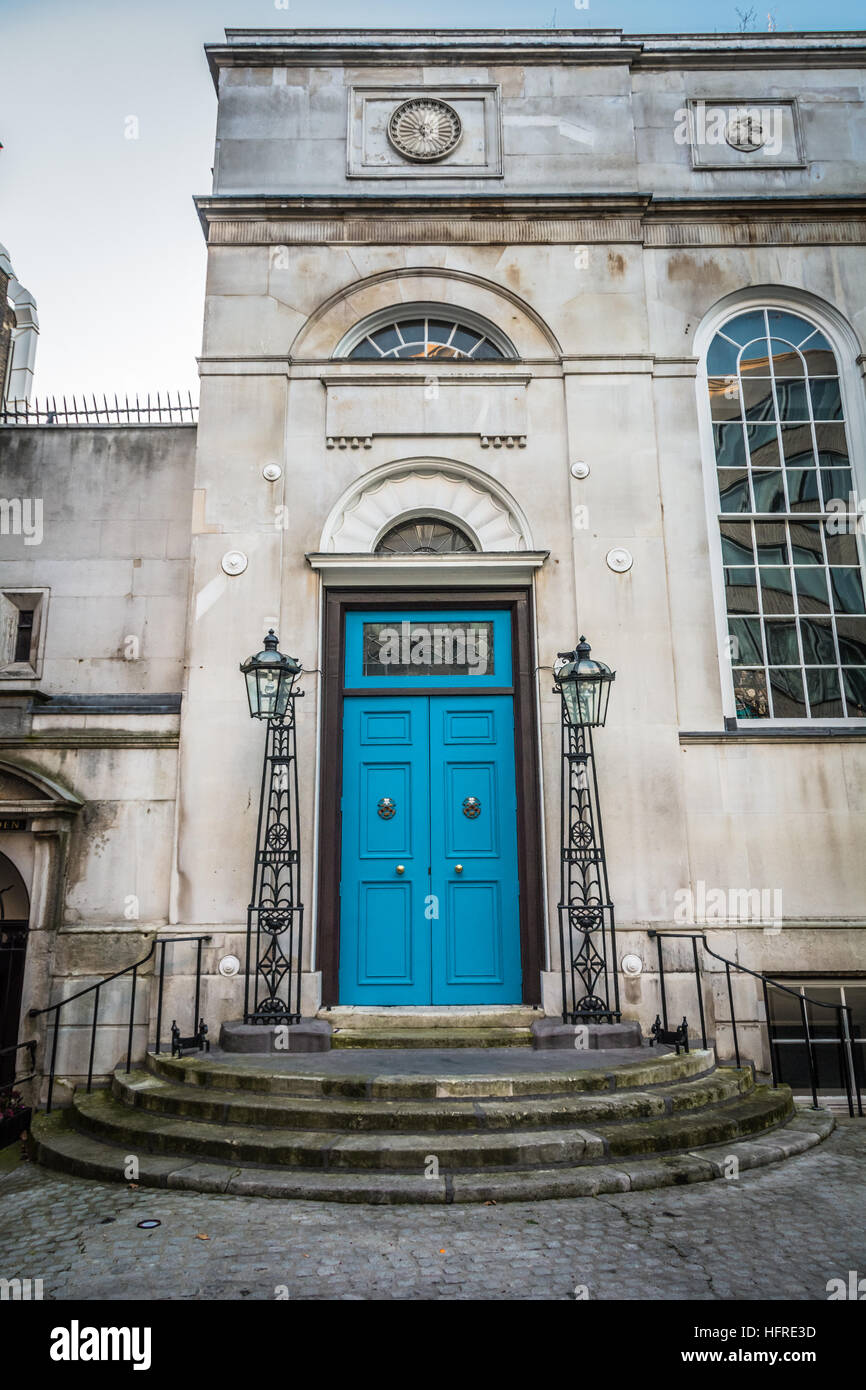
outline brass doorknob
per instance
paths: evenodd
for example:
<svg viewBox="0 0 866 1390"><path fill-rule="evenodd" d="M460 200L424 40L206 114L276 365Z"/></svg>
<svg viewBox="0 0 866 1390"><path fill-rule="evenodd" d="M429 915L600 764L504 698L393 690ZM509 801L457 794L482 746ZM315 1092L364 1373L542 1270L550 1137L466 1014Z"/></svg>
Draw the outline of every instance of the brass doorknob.
<svg viewBox="0 0 866 1390"><path fill-rule="evenodd" d="M396 871L398 875L404 874L405 870L405 866L399 863L396 867Z"/></svg>
<svg viewBox="0 0 866 1390"><path fill-rule="evenodd" d="M455 867L455 872L458 874L462 874L463 870L463 865L458 863Z"/></svg>

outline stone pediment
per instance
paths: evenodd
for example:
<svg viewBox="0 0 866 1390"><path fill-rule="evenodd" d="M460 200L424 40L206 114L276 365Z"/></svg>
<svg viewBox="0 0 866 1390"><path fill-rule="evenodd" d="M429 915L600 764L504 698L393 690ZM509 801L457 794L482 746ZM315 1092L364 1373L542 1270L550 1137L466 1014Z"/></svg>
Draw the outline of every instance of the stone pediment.
<svg viewBox="0 0 866 1390"><path fill-rule="evenodd" d="M43 817L57 814L68 815L77 813L83 804L79 798L37 770L22 766L4 759L0 764L0 815L5 819L12 817Z"/></svg>

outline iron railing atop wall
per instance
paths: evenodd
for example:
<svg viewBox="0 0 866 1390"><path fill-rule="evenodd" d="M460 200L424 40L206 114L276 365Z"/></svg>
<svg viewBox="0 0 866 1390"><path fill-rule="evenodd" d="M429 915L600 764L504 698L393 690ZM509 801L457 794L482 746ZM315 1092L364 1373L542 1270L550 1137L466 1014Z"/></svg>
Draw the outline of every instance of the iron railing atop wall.
<svg viewBox="0 0 866 1390"><path fill-rule="evenodd" d="M192 400L190 391L185 397L179 392L158 393L140 396L136 394L133 401L128 395L108 397L104 393L100 401L96 395L70 398L61 395L59 403L56 397L36 398L32 401L8 401L0 409L0 424L23 425L172 425L197 423L198 407Z"/></svg>
<svg viewBox="0 0 866 1390"><path fill-rule="evenodd" d="M132 1067L133 1041L136 995L140 970L152 959L159 946L157 1013L154 1035L153 1052L160 1053L161 1040L166 947L185 943L197 942L192 1038L202 1041L206 1032L200 1017L202 954L202 944L212 938L208 935L200 937L174 937L155 940L145 957L125 968L43 1009L31 1009L28 1014L32 1020L45 1014L53 1014L53 1023L46 1109L46 1113L50 1113L52 1106L58 1042L61 1024L60 1014L65 1007L91 993L94 997L87 1079L87 1093L91 1092L101 991L112 982L127 975L131 976L125 1071L129 1073ZM183 1039L190 1046L194 1045L191 1038ZM173 1026L173 1037L177 1031Z"/></svg>
<svg viewBox="0 0 866 1390"><path fill-rule="evenodd" d="M717 1018L716 1023L731 1027L734 1058L737 1068L741 1065L739 1029L746 1020L737 1021L731 972L750 976L761 983L773 1088L784 1084L779 1047L779 1039L770 1007L770 991L774 990L797 999L800 1008L813 1106L818 1109L819 1081L815 1037L809 1021L809 1008L829 1010L833 1016L834 1034L832 1039L823 1039L837 1044L840 1075L851 1117L863 1115L861 1087L854 1053L855 1033L850 1006L815 999L761 972L752 970L718 954L709 947L702 931L648 931L649 938L656 941L663 1027L668 1030L668 1010L663 945L664 939L683 939L692 941L692 974L695 982L703 1046L707 1048L707 1030L703 993L701 950L723 966L730 1019Z"/></svg>

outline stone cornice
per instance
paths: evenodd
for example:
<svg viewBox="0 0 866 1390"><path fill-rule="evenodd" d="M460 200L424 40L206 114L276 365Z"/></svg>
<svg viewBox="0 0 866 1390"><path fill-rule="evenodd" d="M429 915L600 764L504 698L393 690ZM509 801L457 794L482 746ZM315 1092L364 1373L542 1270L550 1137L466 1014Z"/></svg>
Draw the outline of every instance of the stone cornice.
<svg viewBox="0 0 866 1390"><path fill-rule="evenodd" d="M633 243L650 247L866 244L866 198L764 197L729 199L684 198L654 200L648 195L630 193L556 198L384 198L359 196L290 198L266 196L204 196L195 200L210 245L433 244L592 244Z"/></svg>
<svg viewBox="0 0 866 1390"><path fill-rule="evenodd" d="M675 69L856 67L866 61L866 34L862 31L678 35L666 34L629 35L618 29L542 30L264 30L228 29L225 43L204 46L215 87L222 67L350 65L367 68L442 64L451 68L503 63L588 65L619 64L642 70Z"/></svg>

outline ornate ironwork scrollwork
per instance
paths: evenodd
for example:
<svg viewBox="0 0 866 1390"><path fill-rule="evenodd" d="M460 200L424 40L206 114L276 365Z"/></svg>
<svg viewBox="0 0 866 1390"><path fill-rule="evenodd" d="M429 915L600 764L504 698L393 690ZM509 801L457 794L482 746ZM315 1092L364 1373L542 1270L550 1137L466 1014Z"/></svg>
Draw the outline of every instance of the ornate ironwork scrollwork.
<svg viewBox="0 0 866 1390"><path fill-rule="evenodd" d="M571 1023L612 1023L621 1017L617 974L614 910L608 886L591 732L588 726L571 724L563 708L562 733L562 859L561 898L559 907L563 1021Z"/></svg>
<svg viewBox="0 0 866 1390"><path fill-rule="evenodd" d="M244 1015L246 1023L291 1024L300 1021L300 1005L303 916L300 879L298 775L295 727L295 701L303 692L292 692L284 719L269 720L261 789L259 823L252 897L248 912L246 983Z"/></svg>

